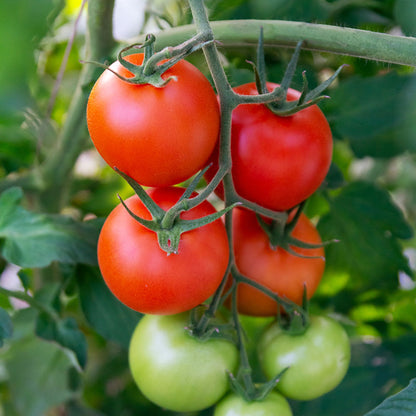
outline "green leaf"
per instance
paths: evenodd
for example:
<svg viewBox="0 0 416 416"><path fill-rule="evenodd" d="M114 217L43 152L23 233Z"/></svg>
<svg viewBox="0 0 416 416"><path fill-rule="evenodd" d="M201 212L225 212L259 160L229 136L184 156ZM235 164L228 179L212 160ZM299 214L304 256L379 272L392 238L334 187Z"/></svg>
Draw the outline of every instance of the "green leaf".
<svg viewBox="0 0 416 416"><path fill-rule="evenodd" d="M42 416L47 414L47 410L77 396L79 391L73 390L70 381L74 376L74 360L61 348L57 345L32 336L15 342L4 358L5 366L9 376L8 383L10 391L10 400L18 415L33 416Z"/></svg>
<svg viewBox="0 0 416 416"><path fill-rule="evenodd" d="M67 318L60 320L53 319L50 315L41 312L36 322L36 334L42 338L56 342L62 346L74 352L81 367L84 368L87 360L87 344L85 336L79 329L76 320L72 318Z"/></svg>
<svg viewBox="0 0 416 416"><path fill-rule="evenodd" d="M36 70L35 49L41 38L46 35L56 15L65 4L62 0L21 0L14 1L10 0L1 0L0 5L0 54L5 57L0 68L0 89L2 93L0 97L0 120L3 114L9 115L13 110L22 110L29 102L29 96L28 79ZM20 22L16 30L16 21Z"/></svg>
<svg viewBox="0 0 416 416"><path fill-rule="evenodd" d="M77 263L96 264L96 246L100 229L102 224L102 220L95 220L84 222L79 222L69 217L61 215L49 215L36 213L28 211L19 205L22 195L21 189L13 188L3 192L0 196L0 251L3 257L8 261L25 268L36 267L44 267L55 261L73 264Z"/></svg>
<svg viewBox="0 0 416 416"><path fill-rule="evenodd" d="M410 36L416 36L416 2L413 0L396 0L394 7L394 13L397 23L399 24L405 35Z"/></svg>
<svg viewBox="0 0 416 416"><path fill-rule="evenodd" d="M3 346L3 342L4 338L10 338L12 334L13 330L12 320L11 319L8 313L4 309L0 307L0 347Z"/></svg>
<svg viewBox="0 0 416 416"><path fill-rule="evenodd" d="M77 274L77 278L82 309L87 320L94 330L106 339L116 342L126 348L128 347L131 335L142 315L129 308L120 302L110 291L105 284L97 268L81 266Z"/></svg>
<svg viewBox="0 0 416 416"><path fill-rule="evenodd" d="M330 205L330 211L322 217L318 225L318 229L324 240L338 239L339 243L333 243L326 247L327 267L331 269L350 272L351 284L359 287L377 285L377 287L397 287L398 271L404 271L410 275L412 274L407 259L403 254L399 239L408 239L412 237L412 229L406 221L402 213L392 200L388 192L369 183L357 182L348 185L335 197L329 201Z"/></svg>
<svg viewBox="0 0 416 416"><path fill-rule="evenodd" d="M410 381L409 386L400 392L395 395L388 398L373 410L366 414L365 416L412 416L416 414L416 378Z"/></svg>
<svg viewBox="0 0 416 416"><path fill-rule="evenodd" d="M409 151L416 151L416 102L414 98L416 91L416 75L398 75L395 71L386 75L369 78L353 77L343 82L331 92L331 100L325 101L322 105L323 110L327 115L335 134L345 140L349 141L354 152L358 157L371 156L388 158Z"/></svg>

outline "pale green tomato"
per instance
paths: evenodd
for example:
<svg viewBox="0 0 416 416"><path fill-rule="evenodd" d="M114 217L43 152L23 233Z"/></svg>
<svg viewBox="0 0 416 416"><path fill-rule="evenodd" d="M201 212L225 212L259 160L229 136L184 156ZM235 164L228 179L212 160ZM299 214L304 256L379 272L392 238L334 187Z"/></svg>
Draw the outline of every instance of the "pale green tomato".
<svg viewBox="0 0 416 416"><path fill-rule="evenodd" d="M258 347L260 364L266 376L271 379L287 368L287 370L282 376L276 387L282 394L289 398L299 400L311 400L323 395L335 388L343 379L349 367L351 351L348 337L343 327L332 318L312 316L310 320L310 324L304 333L299 335L293 335L286 332L276 324L272 324L264 333L260 339Z"/></svg>
<svg viewBox="0 0 416 416"><path fill-rule="evenodd" d="M287 400L280 394L272 391L265 399L258 401L246 402L243 398L232 393L220 401L216 407L214 412L214 416L292 416L293 414Z"/></svg>
<svg viewBox="0 0 416 416"><path fill-rule="evenodd" d="M210 339L206 341L201 341L191 336L185 329L188 322L188 313L174 315L147 315L142 318L134 331L129 348L129 362L132 375L141 392L151 401L163 408L179 412L185 412L198 411L213 405L221 399L229 388L228 371L235 373L238 363L238 351L235 345L225 340L219 339Z"/></svg>

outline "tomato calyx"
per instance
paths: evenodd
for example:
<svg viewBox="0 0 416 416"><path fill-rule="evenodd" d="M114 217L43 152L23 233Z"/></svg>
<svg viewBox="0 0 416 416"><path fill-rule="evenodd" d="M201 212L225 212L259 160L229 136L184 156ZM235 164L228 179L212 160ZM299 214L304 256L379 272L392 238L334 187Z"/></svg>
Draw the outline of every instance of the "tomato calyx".
<svg viewBox="0 0 416 416"><path fill-rule="evenodd" d="M122 198L118 195L120 201L129 214L137 221L146 228L156 233L158 239L159 247L169 255L178 253L180 239L182 234L211 223L219 219L227 212L234 208L237 204L230 205L221 210L197 219L185 220L180 218L181 212L191 209L193 205L189 204L189 200L195 189L205 170L201 171L191 182L175 205L166 211L157 205L146 192L143 187L126 174L115 167L113 169L128 182L147 209L151 215L151 220L145 219L135 214L126 204Z"/></svg>
<svg viewBox="0 0 416 416"><path fill-rule="evenodd" d="M236 336L234 324L225 321L222 317L215 312L212 313L206 305L200 305L190 311L189 323L186 328L190 335L201 341L206 341L213 338L216 339L223 339L229 341L237 346L238 342ZM208 318L204 325L201 325L201 320L206 318Z"/></svg>
<svg viewBox="0 0 416 416"><path fill-rule="evenodd" d="M321 257L304 255L297 252L292 247L308 249L320 248L336 241L333 240L319 244L313 244L297 239L291 235L303 210L304 203L303 203L293 210L286 212L285 221L273 219L270 222L260 215L256 214L257 219L259 224L268 237L273 251L280 247L292 255L304 258L323 258ZM289 220L291 212L295 212L294 216Z"/></svg>
<svg viewBox="0 0 416 416"><path fill-rule="evenodd" d="M242 375L243 371L240 370L238 376L236 377L231 373L229 373L229 377L231 388L237 395L241 396L244 400L248 402L257 401L262 401L273 391L280 380L282 376L289 368L289 367L282 371L272 379L264 383L253 383L252 381L248 383L243 380ZM248 372L251 373L251 368Z"/></svg>
<svg viewBox="0 0 416 416"><path fill-rule="evenodd" d="M174 47L167 47L158 52L155 52L154 44L157 38L152 34L147 34L144 43L135 43L127 46L119 51L117 58L120 64L133 75L130 77L126 77L113 70L107 65L96 62L89 62L108 70L120 79L131 84L149 84L158 88L164 87L169 81L177 79L174 75L166 78L162 76L168 69L187 56L213 41L213 39L207 39L206 35L198 34L181 44ZM141 65L137 65L128 61L123 57L138 49L144 49L144 58Z"/></svg>
<svg viewBox="0 0 416 416"><path fill-rule="evenodd" d="M295 50L289 62L279 87L274 91L275 99L271 102L264 103L273 113L279 116L290 116L325 99L330 98L328 95L321 95L324 90L336 79L345 65L341 65L334 73L334 74L315 88L310 91L305 71L302 72L303 84L301 93L298 99L293 101L287 101L287 94L295 73L301 49L303 45L304 41L299 41L296 46ZM256 63L249 62L252 66L255 73L256 84L259 94L265 94L269 93L266 83L266 70L263 40L263 29L261 27L257 51Z"/></svg>

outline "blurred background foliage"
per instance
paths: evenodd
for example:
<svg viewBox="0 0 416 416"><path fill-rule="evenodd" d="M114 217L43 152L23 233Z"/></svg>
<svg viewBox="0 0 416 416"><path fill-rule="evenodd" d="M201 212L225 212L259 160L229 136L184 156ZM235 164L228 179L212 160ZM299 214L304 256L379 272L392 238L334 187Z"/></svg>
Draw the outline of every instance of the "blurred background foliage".
<svg viewBox="0 0 416 416"><path fill-rule="evenodd" d="M133 192L97 155L83 126L83 145L65 185L67 191L59 210L42 211L36 202L41 192L36 188L37 168L54 155L54 142L64 127L86 54L86 5L80 15L81 0L1 0L0 8L0 132L0 285L0 338L4 344L0 351L0 415L15 416L67 415L92 416L166 415L171 414L150 404L135 387L128 370L126 351L130 335L140 315L122 306L107 290L96 267L95 244L102 220L117 203L117 192L125 197ZM416 374L416 291L413 275L416 264L416 241L413 236L416 223L416 75L413 68L324 53L303 51L293 86L300 89L304 69L312 87L332 74L340 64L348 64L327 93L332 97L320 104L331 125L335 141L333 166L324 185L308 202L306 212L316 222L324 240L341 240L327 247L327 271L310 308L315 313L333 314L343 322L351 335L354 350L351 368L344 382L332 393L311 402L292 402L295 415L362 416L390 395L404 388ZM416 36L416 1L406 0L205 0L211 20L236 19L280 19L337 25L408 36ZM191 17L186 0L115 0L112 32L117 41L126 42L143 33L191 23ZM255 79L247 60L255 59L255 48L225 48L220 46L226 70L232 86ZM290 49L266 49L268 80L279 83L291 54ZM267 320L244 318L249 339L254 339ZM68 50L68 59L62 81L57 84L63 60ZM209 76L200 55L191 59ZM254 342L248 342L256 372ZM212 408L199 414L211 415Z"/></svg>

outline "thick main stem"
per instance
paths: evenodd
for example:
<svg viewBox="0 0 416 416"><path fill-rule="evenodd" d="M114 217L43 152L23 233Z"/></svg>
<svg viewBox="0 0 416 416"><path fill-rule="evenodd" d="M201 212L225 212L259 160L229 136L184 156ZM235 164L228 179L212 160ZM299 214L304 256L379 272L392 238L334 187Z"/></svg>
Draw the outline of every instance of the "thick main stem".
<svg viewBox="0 0 416 416"><path fill-rule="evenodd" d="M216 21L210 24L215 37L226 47L241 47L256 46L258 38L260 27L264 29L264 47L295 47L300 40L305 41L302 49L359 57L365 59L403 65L416 66L416 38L393 35L357 29L319 24L274 20L259 20L252 19L248 20ZM195 30L195 25L186 25L159 32L156 44L156 48L161 48L169 44L177 44L190 37Z"/></svg>

